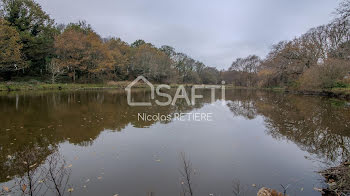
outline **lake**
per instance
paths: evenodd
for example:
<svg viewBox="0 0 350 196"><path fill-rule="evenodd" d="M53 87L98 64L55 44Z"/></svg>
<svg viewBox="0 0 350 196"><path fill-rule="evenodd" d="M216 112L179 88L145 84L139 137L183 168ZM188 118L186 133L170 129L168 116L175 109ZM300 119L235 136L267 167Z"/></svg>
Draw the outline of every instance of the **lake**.
<svg viewBox="0 0 350 196"><path fill-rule="evenodd" d="M83 91L41 92L21 92L1 93L0 98L0 186L6 194L19 195L23 189L27 193L29 189L28 177L30 176L34 195L42 194L55 195L55 189L52 185L53 180L47 174L50 170L58 172L53 175L60 183L58 187L62 193L76 195L106 195L131 196L135 195L154 196L177 196L192 191L194 195L239 195L256 195L257 191L263 186L283 191L282 185L287 188L287 195L322 195L313 189L324 186L322 177L316 172L350 157L350 108L347 102L322 97L297 95L268 91L246 90L226 90L226 100L217 99L211 103L210 92L203 90L204 99L197 99L196 106L189 106L183 101L179 100L175 105L167 106L131 107L127 103L125 90L103 90ZM150 91L141 89L132 94L134 100L150 101ZM175 118L176 113L187 115L198 113L210 114L210 119ZM139 114L170 116L167 120L156 119L149 121L141 119ZM189 184L186 177L190 177Z"/></svg>

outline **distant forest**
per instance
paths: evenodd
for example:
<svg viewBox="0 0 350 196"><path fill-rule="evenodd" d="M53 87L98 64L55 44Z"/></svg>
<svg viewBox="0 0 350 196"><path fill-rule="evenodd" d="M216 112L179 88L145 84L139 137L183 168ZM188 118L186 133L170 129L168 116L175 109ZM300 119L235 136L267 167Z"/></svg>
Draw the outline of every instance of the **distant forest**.
<svg viewBox="0 0 350 196"><path fill-rule="evenodd" d="M137 40L131 44L127 43L116 37L108 38L102 38L90 25L83 21L67 24L57 24L34 0L0 0L0 81L13 81L20 82L33 80L50 83L105 83L111 81L121 81L132 80L141 75L156 83L217 84L223 80L236 86L255 87L283 87L303 89L319 89L339 87L349 87L350 81L350 0L344 0L335 11L335 16L331 23L310 29L307 33L290 41L282 41L273 45L268 55L263 59L255 55L236 59L228 70L220 70L206 65L183 53L177 52L170 46L163 46L159 48L142 40Z"/></svg>

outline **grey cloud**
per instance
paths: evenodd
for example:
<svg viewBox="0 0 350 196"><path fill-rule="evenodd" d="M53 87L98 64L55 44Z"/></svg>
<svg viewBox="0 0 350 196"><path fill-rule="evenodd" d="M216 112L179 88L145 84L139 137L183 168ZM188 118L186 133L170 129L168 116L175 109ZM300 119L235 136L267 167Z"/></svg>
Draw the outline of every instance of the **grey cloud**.
<svg viewBox="0 0 350 196"><path fill-rule="evenodd" d="M203 1L197 0L179 0L175 1L167 0L101 0L97 1L85 0L62 0L58 1L44 0L38 0L45 10L59 23L76 22L80 20L85 20L93 26L96 31L104 37L117 36L130 43L138 39L143 39L158 46L165 45L170 45L196 59L201 61L210 66L215 66L219 68L227 68L235 58L252 54L256 54L264 57L272 44L282 40L288 40L300 35L310 28L329 22L332 18L332 13L339 4L340 0L234 0Z"/></svg>

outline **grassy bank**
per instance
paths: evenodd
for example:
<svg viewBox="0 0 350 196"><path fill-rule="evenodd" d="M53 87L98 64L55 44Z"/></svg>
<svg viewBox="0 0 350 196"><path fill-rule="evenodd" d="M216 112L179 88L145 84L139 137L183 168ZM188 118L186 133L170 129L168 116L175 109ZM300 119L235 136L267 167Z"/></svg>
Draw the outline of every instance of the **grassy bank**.
<svg viewBox="0 0 350 196"><path fill-rule="evenodd" d="M122 89L126 87L129 83L130 82L124 81L122 82L115 82L104 84L80 84L74 83L58 84L36 83L20 82L16 82L0 83L0 91L21 91L52 90L73 90L94 89ZM134 86L137 88L141 88L148 87L144 84L138 84Z"/></svg>
<svg viewBox="0 0 350 196"><path fill-rule="evenodd" d="M125 89L130 83L130 81L121 81L117 82L99 83L94 84L90 84L68 83L64 83L66 84L61 83L55 84L36 82L33 83L29 82L4 82L0 83L0 91L4 92L5 91L32 91L55 90L77 90L100 89ZM138 83L133 86L133 88L149 88L148 84L142 83ZM169 86L176 88L180 85L178 84L172 84ZM192 86L192 84L183 84L186 86ZM159 84L153 84L156 86Z"/></svg>
<svg viewBox="0 0 350 196"><path fill-rule="evenodd" d="M252 90L250 89L259 90L269 90L282 92L286 91L286 88L280 87L263 88L257 87L253 87L237 86L229 84L224 86L226 87L224 88L229 89L243 89Z"/></svg>

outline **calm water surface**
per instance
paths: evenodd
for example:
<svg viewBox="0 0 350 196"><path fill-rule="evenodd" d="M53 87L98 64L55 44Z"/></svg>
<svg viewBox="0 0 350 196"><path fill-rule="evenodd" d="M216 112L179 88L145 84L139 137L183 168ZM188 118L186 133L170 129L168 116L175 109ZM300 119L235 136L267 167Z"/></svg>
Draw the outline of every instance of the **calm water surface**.
<svg viewBox="0 0 350 196"><path fill-rule="evenodd" d="M6 186L12 189L11 195L19 195L20 189L13 187L28 171L34 176L37 184L45 184L46 179L42 179L42 167L46 167L52 158L65 165L63 176L69 176L68 186L62 191L67 194L68 188L74 188L72 195L110 195L129 196L148 195L165 196L180 195L186 183L181 173L184 165L180 154L185 152L186 160L192 164L192 187L195 195L235 195L238 186L245 195L256 195L257 190L263 186L283 190L280 185L289 186L287 193L291 195L321 195L312 188L323 186L322 179L316 171L350 157L350 108L346 102L323 98L269 92L242 90L226 90L226 101L219 100L210 104L210 92L203 91L204 99L198 100L197 106L190 106L180 101L174 106L131 107L127 105L125 91L109 90L107 91L92 91L19 93L1 94L0 99L0 187ZM177 112L191 113L212 113L212 121L181 121L174 119L170 121L156 121L148 122L138 119L138 113L173 115ZM150 93L144 89L133 94L134 100L149 100ZM45 195L56 195L50 189ZM44 193L44 187L37 193Z"/></svg>

